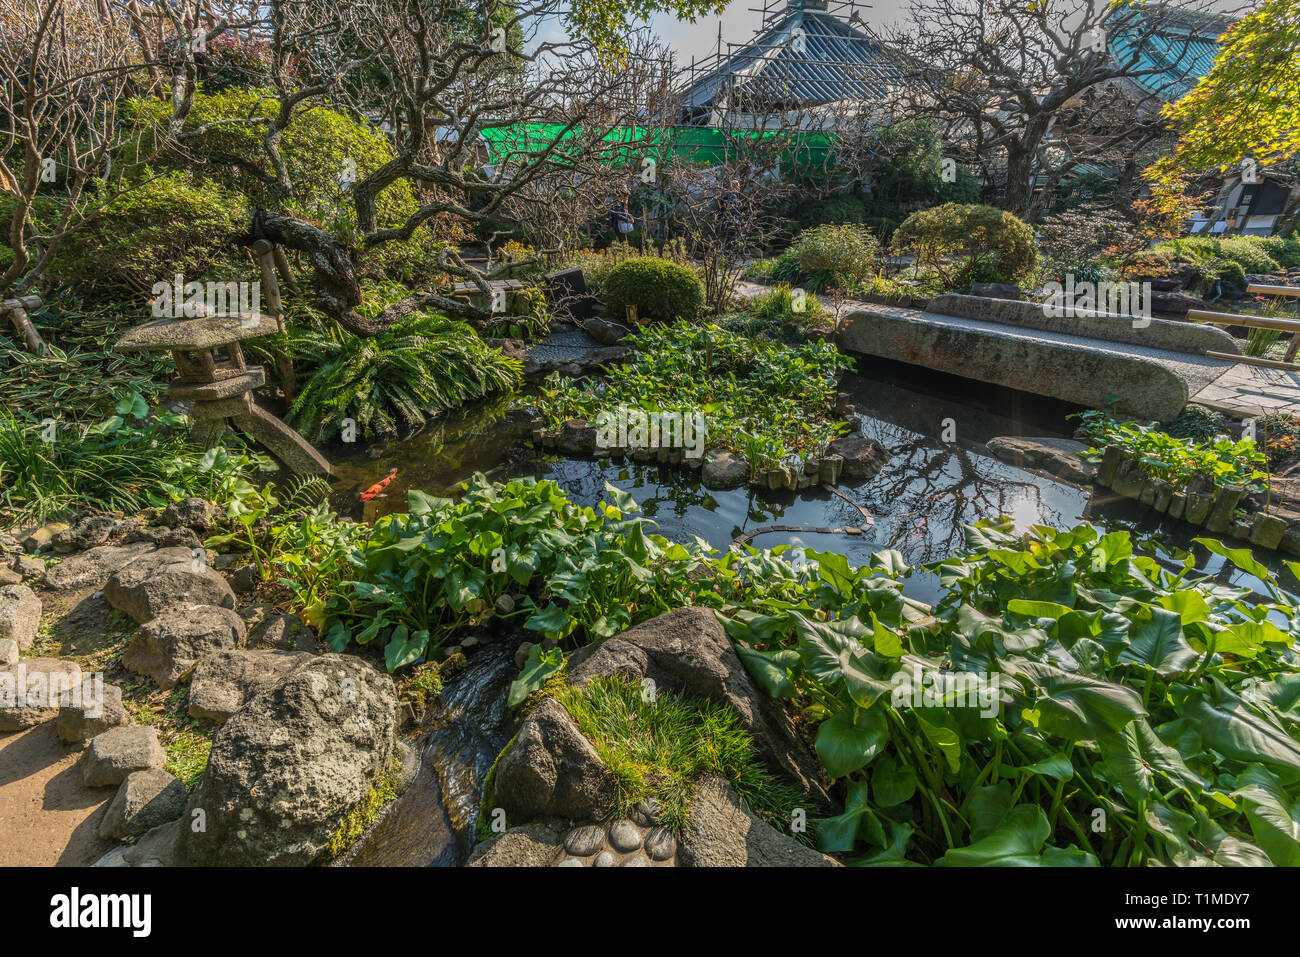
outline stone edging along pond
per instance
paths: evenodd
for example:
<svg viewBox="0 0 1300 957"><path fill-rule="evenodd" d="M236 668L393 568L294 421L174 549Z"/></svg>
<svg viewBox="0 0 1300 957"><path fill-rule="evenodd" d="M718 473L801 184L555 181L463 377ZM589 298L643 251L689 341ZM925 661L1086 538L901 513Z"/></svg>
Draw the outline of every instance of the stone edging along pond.
<svg viewBox="0 0 1300 957"><path fill-rule="evenodd" d="M1242 519L1236 517L1237 510L1248 500L1248 490L1238 485L1217 486L1208 474L1197 473L1182 487L1143 472L1138 457L1126 456L1120 446L1108 446L1097 465L1083 458L1084 444L1073 440L1007 436L992 439L986 444L995 456L1014 465L1043 470L1064 481L1081 486L1093 485L1103 487L1160 513L1219 535L1228 535L1264 549L1300 555L1300 511L1273 504Z"/></svg>
<svg viewBox="0 0 1300 957"><path fill-rule="evenodd" d="M748 484L771 490L800 490L823 484L834 485L842 479L867 479L885 465L888 453L880 444L854 431L831 442L823 456L810 458L802 469L795 465L752 471L744 455L722 448L712 448L693 458L681 447L603 447L598 444L596 426L581 418L570 419L551 429L544 428L540 417L532 422L532 440L538 447L552 449L568 455L599 458L627 458L635 462L673 465L702 470L702 483L710 489L723 489ZM860 429L860 424L850 417L850 428Z"/></svg>

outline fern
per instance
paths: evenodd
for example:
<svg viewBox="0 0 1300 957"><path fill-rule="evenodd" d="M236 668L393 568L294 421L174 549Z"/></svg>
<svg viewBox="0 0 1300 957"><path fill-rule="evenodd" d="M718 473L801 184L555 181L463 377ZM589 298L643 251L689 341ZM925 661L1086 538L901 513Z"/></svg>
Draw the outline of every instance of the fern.
<svg viewBox="0 0 1300 957"><path fill-rule="evenodd" d="M391 436L423 427L432 415L480 398L493 391L515 388L522 379L522 365L483 342L467 324L456 322L434 313L413 313L374 338L361 339L333 324L316 324L291 331L287 345L297 365L312 371L288 414L288 420L316 442L340 430L343 419L354 419L359 434L366 437Z"/></svg>

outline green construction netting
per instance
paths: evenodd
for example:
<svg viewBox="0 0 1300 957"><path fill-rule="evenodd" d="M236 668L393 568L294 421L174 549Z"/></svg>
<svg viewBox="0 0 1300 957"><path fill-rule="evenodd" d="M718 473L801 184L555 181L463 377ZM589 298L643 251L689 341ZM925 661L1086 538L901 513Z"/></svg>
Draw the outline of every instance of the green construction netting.
<svg viewBox="0 0 1300 957"><path fill-rule="evenodd" d="M835 139L832 133L793 130L743 131L724 131L712 127L683 127L665 128L629 127L614 128L601 136L602 143L607 144L604 159L615 166L639 166L647 156L663 164L667 158L677 157L701 165L715 165L748 151L758 143L770 146L784 168L824 168L834 163ZM481 133L495 162L510 158L523 158L540 153L555 144L555 153L564 153L567 142L572 142L575 150L588 148L587 131L558 124L534 123L483 129Z"/></svg>

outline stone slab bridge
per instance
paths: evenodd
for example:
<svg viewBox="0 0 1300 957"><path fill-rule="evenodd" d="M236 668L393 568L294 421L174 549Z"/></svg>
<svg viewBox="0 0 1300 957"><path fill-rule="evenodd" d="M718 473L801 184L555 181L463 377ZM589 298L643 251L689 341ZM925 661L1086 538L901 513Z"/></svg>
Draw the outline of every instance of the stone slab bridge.
<svg viewBox="0 0 1300 957"><path fill-rule="evenodd" d="M928 301L923 309L858 302L843 305L837 341L841 351L890 359L1094 408L1104 408L1117 397L1121 411L1140 419L1171 420L1198 394L1237 366L1232 360L1205 356L1206 351L1240 355L1240 345L1224 330L1187 322L1153 319L1143 326L1131 317L1091 314L1068 317L1050 317L1039 303L959 295L942 295Z"/></svg>

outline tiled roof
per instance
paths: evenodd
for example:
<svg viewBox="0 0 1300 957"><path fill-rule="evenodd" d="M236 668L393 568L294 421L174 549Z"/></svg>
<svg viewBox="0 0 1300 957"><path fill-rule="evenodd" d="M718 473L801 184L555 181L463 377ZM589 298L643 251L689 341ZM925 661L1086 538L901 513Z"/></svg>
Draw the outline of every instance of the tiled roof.
<svg viewBox="0 0 1300 957"><path fill-rule="evenodd" d="M747 45L722 58L720 64L694 79L685 92L686 107L705 107L727 93L731 82L745 95L763 100L791 102L804 106L819 105L844 100L869 99L883 95L898 73L891 54L877 38L832 14L813 10L793 9Z"/></svg>
<svg viewBox="0 0 1300 957"><path fill-rule="evenodd" d="M1149 23L1143 19L1136 21L1130 29L1116 29L1109 38L1110 56L1118 63L1127 65L1136 54L1134 70L1143 74L1132 78L1145 92L1166 101L1176 100L1189 91L1211 68L1218 51L1218 39L1231 25L1231 20L1178 10L1161 5L1153 8L1160 19Z"/></svg>

